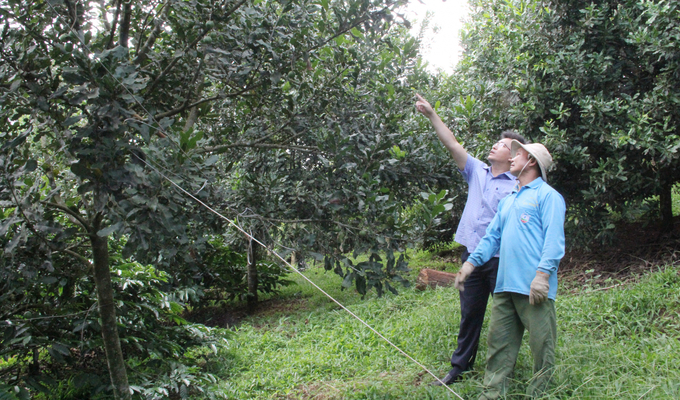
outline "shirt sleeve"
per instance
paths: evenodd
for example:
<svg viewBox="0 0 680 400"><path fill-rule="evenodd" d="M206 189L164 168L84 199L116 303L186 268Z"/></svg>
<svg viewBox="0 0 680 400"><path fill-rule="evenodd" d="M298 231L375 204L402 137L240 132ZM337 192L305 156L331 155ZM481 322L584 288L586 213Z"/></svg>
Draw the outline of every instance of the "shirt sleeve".
<svg viewBox="0 0 680 400"><path fill-rule="evenodd" d="M475 170L475 169L480 168L480 163L483 167L484 163L479 160L473 157L469 154L467 154L467 159L465 167L463 170L459 170L466 182L469 184Z"/></svg>
<svg viewBox="0 0 680 400"><path fill-rule="evenodd" d="M481 240L472 254L467 259L476 267L480 266L489 261L493 256L497 254L500 247L500 242L502 230L502 222L501 211L507 197L500 201L498 207L498 211L488 226L485 235Z"/></svg>
<svg viewBox="0 0 680 400"><path fill-rule="evenodd" d="M542 272L549 274L557 271L560 261L565 253L565 240L564 227L566 207L564 200L558 192L554 191L550 191L541 205L540 211L543 224L544 243L538 268Z"/></svg>

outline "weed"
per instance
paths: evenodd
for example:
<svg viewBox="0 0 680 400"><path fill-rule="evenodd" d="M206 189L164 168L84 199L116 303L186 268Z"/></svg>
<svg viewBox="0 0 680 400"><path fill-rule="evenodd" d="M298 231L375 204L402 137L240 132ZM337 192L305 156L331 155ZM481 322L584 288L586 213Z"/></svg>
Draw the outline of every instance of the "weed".
<svg viewBox="0 0 680 400"><path fill-rule="evenodd" d="M284 314L247 318L237 330L231 347L220 351L219 356L229 361L223 364L213 363L210 371L219 381L208 391L213 398L236 399L447 399L455 397L447 389L429 386L434 379L299 278L292 278L296 284L283 289L281 294L288 299L303 298L307 300ZM680 398L680 369L675 365L680 356L680 276L676 268L668 267L633 282L606 290L586 290L558 297L556 304L558 315L557 363L551 390L546 399L638 398L659 399ZM399 347L440 376L446 373L451 352L455 347L459 321L458 293L453 288L440 288L421 292L411 289L402 290L401 294L360 300L360 295L351 291L340 291L340 278L313 267L304 273ZM507 398L523 398L527 382L532 376L532 360L528 344L523 343ZM486 342L480 343L480 358L465 380L451 387L464 398L475 398L481 392ZM481 337L486 337L487 329L485 324Z"/></svg>

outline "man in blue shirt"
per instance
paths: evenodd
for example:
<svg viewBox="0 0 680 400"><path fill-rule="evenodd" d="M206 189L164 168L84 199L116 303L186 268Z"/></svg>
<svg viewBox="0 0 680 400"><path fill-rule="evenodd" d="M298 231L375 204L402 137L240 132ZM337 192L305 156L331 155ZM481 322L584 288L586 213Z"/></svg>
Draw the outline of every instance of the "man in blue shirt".
<svg viewBox="0 0 680 400"><path fill-rule="evenodd" d="M544 146L536 143L525 145L513 140L511 146L512 156L510 172L518 178L518 188L499 203L498 212L487 228L486 233L475 250L464 264L456 280L456 286L462 288L464 283L473 272L500 251L500 260L489 330L487 361L484 380L485 390L479 400L496 399L504 395L508 378L513 371L525 329L529 331L529 344L532 352L534 376L526 392L531 397L543 394L553 372L556 338L556 315L554 303L557 290L557 269L565 251L564 223L566 207L563 197L547 184L547 170L552 163L552 158Z"/></svg>
<svg viewBox="0 0 680 400"><path fill-rule="evenodd" d="M468 198L454 240L465 247L461 260L466 261L470 253L474 251L485 232L488 225L495 215L499 201L511 192L516 183L515 177L509 173L510 165L510 146L513 138L524 144L524 138L513 131L505 131L501 133L501 138L492 148L487 158L491 166L469 155L426 100L416 94L418 100L416 104L417 110L430 119L438 138L451 154L468 185ZM495 286L499 259L496 255L477 267L464 284L464 291L460 291L461 317L457 347L451 358L451 369L446 376L439 381L434 382L435 385L450 384L460 379L462 373L473 368L488 300Z"/></svg>

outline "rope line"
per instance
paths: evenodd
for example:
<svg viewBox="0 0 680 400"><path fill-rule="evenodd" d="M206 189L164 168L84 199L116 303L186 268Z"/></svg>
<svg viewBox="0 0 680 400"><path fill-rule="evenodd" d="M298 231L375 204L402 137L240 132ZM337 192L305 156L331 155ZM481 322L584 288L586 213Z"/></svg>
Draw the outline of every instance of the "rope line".
<svg viewBox="0 0 680 400"><path fill-rule="evenodd" d="M86 314L86 319L87 316L94 308L98 303L98 301L94 301L92 305L86 310L74 313L58 315L39 317L26 318L18 319L5 319L0 322L7 322L11 324L18 324L38 320L43 320L61 318L66 318L76 316L82 314ZM106 304L109 305L114 304L117 302Z"/></svg>
<svg viewBox="0 0 680 400"><path fill-rule="evenodd" d="M219 217L223 219L242 233L251 240L257 243L267 250L267 252L281 260L284 264L299 275L311 285L322 293L358 321L408 359L417 365L437 380L444 387L459 399L464 400L460 395L447 385L425 366L396 345L391 341L346 307L316 284L276 252L268 247L231 220L215 210L173 181L152 165L138 156L134 153L130 152L132 155L145 164L183 193ZM158 126L158 130L162 131L160 124L129 89L118 80L105 65L101 59L94 57L97 61L115 81L127 91L138 105L145 111ZM72 27L69 29L76 34L76 36L88 53L92 54L92 52L84 41ZM63 16L53 6L50 2L46 2L56 15Z"/></svg>
<svg viewBox="0 0 680 400"><path fill-rule="evenodd" d="M148 162L140 158L133 153L133 155L152 169L158 174L173 185L177 189L219 217L226 221L242 233L252 241L257 243L264 248L272 255L278 258L288 267L299 275L311 285L322 293L349 314L407 358L432 376L458 398L464 400L463 398L454 391L426 367L400 348L341 303L316 284L276 252L257 239L241 227L205 203L177 184Z"/></svg>

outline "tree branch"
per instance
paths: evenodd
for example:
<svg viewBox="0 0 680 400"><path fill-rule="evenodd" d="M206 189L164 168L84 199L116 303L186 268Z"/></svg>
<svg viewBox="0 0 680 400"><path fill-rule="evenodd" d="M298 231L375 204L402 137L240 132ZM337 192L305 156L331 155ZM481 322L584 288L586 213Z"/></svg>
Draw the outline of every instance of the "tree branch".
<svg viewBox="0 0 680 400"><path fill-rule="evenodd" d="M156 78L149 87L148 92L152 92L159 83L161 79L165 77L174 67L181 57L175 57L166 67ZM196 46L200 40L202 40L211 29L206 29L193 41L183 49L182 53L186 53L190 49ZM239 8L244 4L245 4L247 0L241 0L221 18L225 20Z"/></svg>
<svg viewBox="0 0 680 400"><path fill-rule="evenodd" d="M163 113L157 114L153 117L156 119L161 119L167 117L173 116L182 112L190 108L195 107L204 103L216 100L223 98L224 97L220 95L216 95L208 98L206 98L191 104L185 104L177 108L168 111Z"/></svg>
<svg viewBox="0 0 680 400"><path fill-rule="evenodd" d="M148 92L152 92L160 82L174 67L181 57L176 55L172 60L161 73L157 76L149 87ZM181 53L185 54L187 50L194 47L210 30L206 28L202 33L198 35L196 39L184 48Z"/></svg>
<svg viewBox="0 0 680 400"><path fill-rule="evenodd" d="M139 51L132 63L140 65L146 61L148 52L155 42L160 32L168 11L170 9L169 0L164 3L161 14L155 22L154 27L151 33L145 42L143 46Z"/></svg>
<svg viewBox="0 0 680 400"><path fill-rule="evenodd" d="M106 0L99 0L99 7L101 14L100 23L104 25L103 26L104 31L110 31L111 27L111 25L108 21L106 17Z"/></svg>
<svg viewBox="0 0 680 400"><path fill-rule="evenodd" d="M72 256L81 261L88 269L92 269L92 264L89 259L69 249L64 249L62 250L55 250L55 252L63 252Z"/></svg>
<svg viewBox="0 0 680 400"><path fill-rule="evenodd" d="M307 51L311 51L319 48L323 46L332 40L348 32L352 29L363 23L369 19L373 14L378 14L383 12L389 9L389 8L396 3L392 3L385 7L381 10L374 13L370 13L362 18L358 19L351 24L346 27L346 28L339 31L326 40L321 42L314 46L310 47Z"/></svg>
<svg viewBox="0 0 680 400"><path fill-rule="evenodd" d="M247 0L242 0L239 2L230 9L226 14L222 16L222 20L226 20L229 17L239 8L245 3L246 3Z"/></svg>
<svg viewBox="0 0 680 400"><path fill-rule="evenodd" d="M131 7L131 1L126 1L128 2L123 2L124 7L123 16L120 27L119 40L119 45L123 47L128 48L129 33L130 28L131 16L132 12Z"/></svg>
<svg viewBox="0 0 680 400"><path fill-rule="evenodd" d="M39 304L26 304L19 307L4 314L0 318L0 320L6 320L13 316L28 310L35 309L39 310L44 311L48 308L48 305L43 303Z"/></svg>
<svg viewBox="0 0 680 400"><path fill-rule="evenodd" d="M256 218L261 220L270 222L289 223L332 223L346 228L352 230L360 230L360 227L356 227L342 223L337 221L326 219L284 219L270 218L264 217L258 214L254 214L252 215L240 215L241 217L248 218Z"/></svg>
<svg viewBox="0 0 680 400"><path fill-rule="evenodd" d="M69 216L74 218L77 222L86 232L90 233L89 225L87 222L79 213L75 212L64 205L62 205L55 203L45 201L41 201L42 204L55 208L60 210Z"/></svg>
<svg viewBox="0 0 680 400"><path fill-rule="evenodd" d="M115 36L115 32L117 28L121 6L121 4L122 0L118 0L116 4L116 9L110 31L109 38L106 48L109 49L113 47L113 40Z"/></svg>
<svg viewBox="0 0 680 400"><path fill-rule="evenodd" d="M19 206L18 209L22 216L25 223L29 230L44 242L52 251L57 252L63 252L73 256L83 262L87 268L91 268L93 266L88 259L81 255L69 249L60 249L57 247L46 238L38 232L25 214L23 208ZM12 186L12 193L16 204L18 204L16 196ZM70 214L72 211L67 208Z"/></svg>
<svg viewBox="0 0 680 400"><path fill-rule="evenodd" d="M179 107L169 111L155 115L154 118L157 119L161 119L167 117L173 116L186 110L190 108L195 107L204 103L220 99L238 96L246 92L255 88L256 87L247 87L237 92L226 94L217 95L207 98L203 99L191 104L185 104Z"/></svg>
<svg viewBox="0 0 680 400"><path fill-rule="evenodd" d="M196 87L195 91L190 91L190 94L185 101L185 105L189 103L193 96L199 97L203 90L204 86L204 77L202 73L202 67L204 59L205 58L201 58L195 74L193 79L191 87ZM184 129L185 132L192 128L198 118L198 110L197 105L189 108L189 114L186 119ZM200 84L196 84L200 75L201 79Z"/></svg>
<svg viewBox="0 0 680 400"><path fill-rule="evenodd" d="M242 147L263 148L275 148L295 150L306 152L318 153L322 151L316 146L286 146L285 144L297 138L306 132L307 130L299 132L279 143L270 144L262 143L264 141L279 133L288 126L299 113L292 116L277 130L261 138L249 143L240 143L216 146L204 149L202 152L217 152L224 151L230 148ZM347 67L339 71L328 81L333 81L349 68ZM311 98L306 101L306 102L310 102Z"/></svg>
<svg viewBox="0 0 680 400"><path fill-rule="evenodd" d="M72 4L70 0L64 0L64 2L68 10L70 16L72 20L72 24L71 29L77 31L81 30L80 29L80 24L79 24L77 8L78 4Z"/></svg>
<svg viewBox="0 0 680 400"><path fill-rule="evenodd" d="M156 16L149 12L143 22L137 29L138 33L137 37L135 50L135 54L138 54L140 50L143 45L144 32L149 24L155 24L156 20Z"/></svg>
<svg viewBox="0 0 680 400"><path fill-rule="evenodd" d="M321 151L318 147L314 146L294 146L278 144L256 143L233 143L235 144L221 145L217 146L207 147L199 151L199 153L204 153L213 152L220 153L232 148L246 148L244 147L253 148L275 149L292 150L296 150L304 152L316 153L320 153Z"/></svg>
<svg viewBox="0 0 680 400"><path fill-rule="evenodd" d="M86 243L83 241L82 241L70 246L63 250L64 251L72 251L72 250L82 246Z"/></svg>

